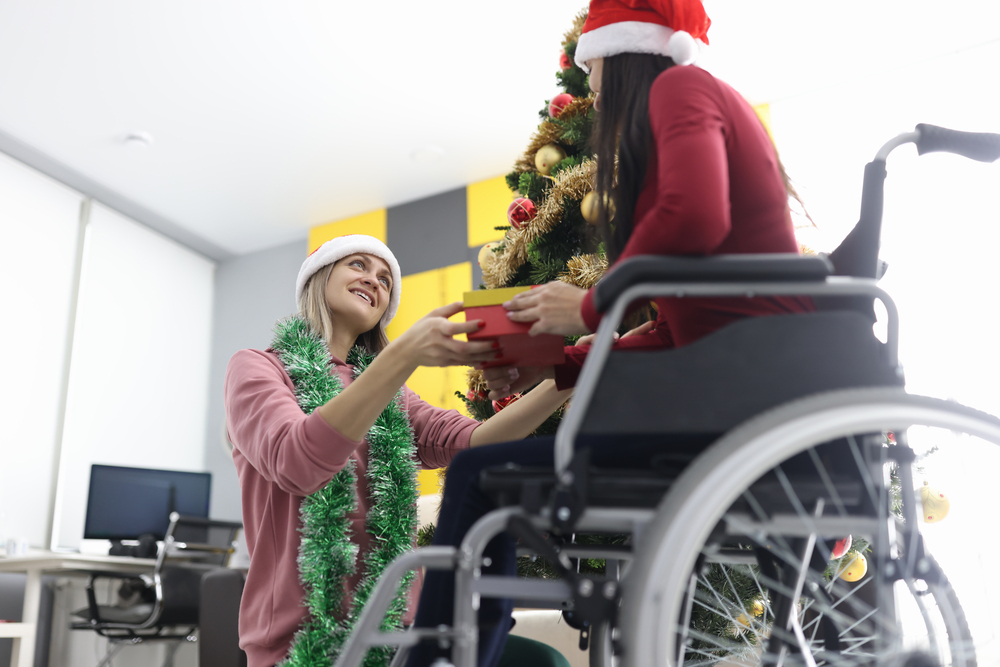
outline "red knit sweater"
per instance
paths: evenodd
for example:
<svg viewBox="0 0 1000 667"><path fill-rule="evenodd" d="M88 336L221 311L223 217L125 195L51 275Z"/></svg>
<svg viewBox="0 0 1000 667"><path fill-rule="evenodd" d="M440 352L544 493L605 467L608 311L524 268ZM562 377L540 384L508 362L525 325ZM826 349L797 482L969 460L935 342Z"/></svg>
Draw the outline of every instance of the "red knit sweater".
<svg viewBox="0 0 1000 667"><path fill-rule="evenodd" d="M702 69L692 66L675 66L660 74L651 87L649 105L653 142L644 187L635 206L633 231L617 262L636 255L711 255L745 253L798 253L787 203L787 195L770 139L752 108L737 92ZM658 310L655 330L646 335L630 337L616 343L616 349L650 349L685 345L742 317L809 311L813 309L810 299L783 297L747 299L666 298L654 300ZM561 389L574 385L589 347L568 347L566 363L556 367L556 383ZM580 311L589 329L595 332L602 317L593 306L594 291L588 291Z"/></svg>

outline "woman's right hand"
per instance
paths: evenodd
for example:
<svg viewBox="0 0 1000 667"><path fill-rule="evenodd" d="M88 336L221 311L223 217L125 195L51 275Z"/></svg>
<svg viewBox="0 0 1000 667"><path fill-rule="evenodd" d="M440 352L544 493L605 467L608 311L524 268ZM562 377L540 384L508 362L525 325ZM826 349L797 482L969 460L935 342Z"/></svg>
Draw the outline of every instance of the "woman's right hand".
<svg viewBox="0 0 1000 667"><path fill-rule="evenodd" d="M464 310L462 302L456 302L435 309L419 320L397 339L397 343L403 346L413 364L419 366L435 366L474 365L497 358L499 349L493 341L479 341L471 342L456 340L454 336L473 332L482 327L482 320L474 320L467 322L452 322L446 319Z"/></svg>

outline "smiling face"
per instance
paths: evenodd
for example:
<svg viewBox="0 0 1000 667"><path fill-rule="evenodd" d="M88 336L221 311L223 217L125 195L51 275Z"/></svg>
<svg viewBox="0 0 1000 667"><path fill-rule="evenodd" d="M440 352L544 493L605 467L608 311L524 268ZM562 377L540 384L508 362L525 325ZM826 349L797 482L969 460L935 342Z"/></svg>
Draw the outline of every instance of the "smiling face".
<svg viewBox="0 0 1000 667"><path fill-rule="evenodd" d="M337 261L330 273L325 290L326 301L335 322L351 328L358 334L371 330L379 323L389 304L392 287L392 277L388 264L380 258L370 254L354 254Z"/></svg>

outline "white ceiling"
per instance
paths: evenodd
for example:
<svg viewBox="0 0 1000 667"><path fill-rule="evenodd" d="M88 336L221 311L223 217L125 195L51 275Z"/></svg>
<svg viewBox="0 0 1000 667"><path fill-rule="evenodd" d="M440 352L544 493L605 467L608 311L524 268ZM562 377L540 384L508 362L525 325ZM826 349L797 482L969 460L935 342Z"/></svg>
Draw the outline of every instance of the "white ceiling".
<svg viewBox="0 0 1000 667"><path fill-rule="evenodd" d="M135 0L0 0L0 147L74 185L74 179L149 224L218 259L300 239L311 226L438 193L506 172L538 123L537 111L554 92L561 37L584 2L580 0L537 0L344 3L316 0L176 0L170 3ZM705 0L714 24L709 34L713 46L702 63L756 102L772 102L821 88L885 75L1000 39L1000 3L995 0L883 0L820 2L805 0ZM122 138L134 131L149 132L154 142L146 149L128 148ZM971 85L997 85L996 69L967 73Z"/></svg>

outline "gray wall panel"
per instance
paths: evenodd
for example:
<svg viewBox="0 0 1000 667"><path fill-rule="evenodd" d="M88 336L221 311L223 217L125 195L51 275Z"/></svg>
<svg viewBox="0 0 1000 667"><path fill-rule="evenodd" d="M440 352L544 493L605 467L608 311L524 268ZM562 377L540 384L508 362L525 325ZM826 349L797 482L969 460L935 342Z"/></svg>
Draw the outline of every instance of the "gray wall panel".
<svg viewBox="0 0 1000 667"><path fill-rule="evenodd" d="M408 275L460 263L467 254L467 228L466 189L464 187L417 201L387 209L387 243L399 261L402 274Z"/></svg>
<svg viewBox="0 0 1000 667"><path fill-rule="evenodd" d="M305 240L234 258L218 264L216 272L208 421L206 443L205 466L213 475L211 513L214 518L241 520L241 504L238 480L234 466L223 445L224 412L223 387L226 368L229 360L236 351L247 348L265 349L270 343L272 329L276 321L295 312L294 291L298 270L307 253Z"/></svg>
<svg viewBox="0 0 1000 667"><path fill-rule="evenodd" d="M475 290L479 289L482 282L483 281L482 270L478 262L478 254L482 246L478 247L470 248L467 249L467 261L471 262L472 268L472 284L470 289Z"/></svg>

